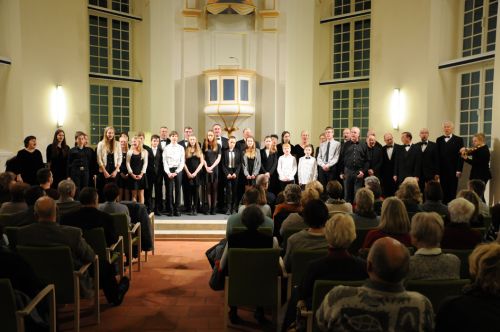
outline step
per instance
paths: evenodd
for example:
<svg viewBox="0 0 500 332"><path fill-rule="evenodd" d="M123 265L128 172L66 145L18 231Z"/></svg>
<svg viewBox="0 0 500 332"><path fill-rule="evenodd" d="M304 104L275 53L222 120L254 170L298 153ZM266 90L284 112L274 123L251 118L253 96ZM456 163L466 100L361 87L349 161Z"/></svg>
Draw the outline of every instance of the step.
<svg viewBox="0 0 500 332"><path fill-rule="evenodd" d="M212 241L224 238L225 234L227 220L227 216L223 215L213 216L200 215L198 216L189 216L189 219L184 219L183 216L179 217L157 217L155 220L155 235L156 239L168 240L171 239L196 240L208 240Z"/></svg>

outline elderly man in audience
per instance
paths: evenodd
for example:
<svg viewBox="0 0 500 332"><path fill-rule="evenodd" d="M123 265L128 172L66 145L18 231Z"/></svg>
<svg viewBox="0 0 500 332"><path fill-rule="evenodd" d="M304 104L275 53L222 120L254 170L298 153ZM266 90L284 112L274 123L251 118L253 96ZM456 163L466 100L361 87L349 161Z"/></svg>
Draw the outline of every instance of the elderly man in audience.
<svg viewBox="0 0 500 332"><path fill-rule="evenodd" d="M320 199L315 199L308 202L304 207L302 213L305 224L309 227L298 232L289 237L286 246L286 252L284 259L285 266L288 271L292 270L291 261L291 257L294 251L300 249L317 250L326 249L328 246L325 236L324 228L325 224L329 217L328 210L325 204Z"/></svg>
<svg viewBox="0 0 500 332"><path fill-rule="evenodd" d="M352 213L353 209L351 203L347 202L343 199L344 195L344 191L341 183L336 180L332 180L327 183L326 190L328 197L326 201L326 205L330 214L331 215L337 212Z"/></svg>
<svg viewBox="0 0 500 332"><path fill-rule="evenodd" d="M103 212L110 214L125 214L130 224L130 219L129 210L127 206L123 204L117 202L119 195L119 189L116 183L112 182L106 184L103 189L103 194L105 199L105 203L100 203L98 209Z"/></svg>
<svg viewBox="0 0 500 332"><path fill-rule="evenodd" d="M356 192L355 199L355 207L353 217L355 224L356 228L360 228L364 229L369 228L376 228L379 224L379 218L376 214L374 210L374 196L372 191L366 188L361 188Z"/></svg>
<svg viewBox="0 0 500 332"><path fill-rule="evenodd" d="M491 243L477 246L469 257L469 269L471 277L471 284L465 288L463 293L459 296L451 297L442 304L436 318L436 332L442 332L473 331L498 331L500 324L500 243Z"/></svg>
<svg viewBox="0 0 500 332"><path fill-rule="evenodd" d="M413 256L410 257L410 271L408 275L408 279L427 279L431 280L444 279L460 279L460 259L456 256L452 254L443 253L440 247L440 243L443 235L444 225L442 218L436 212L419 212L412 219L410 233L413 245L418 249Z"/></svg>
<svg viewBox="0 0 500 332"><path fill-rule="evenodd" d="M442 203L443 196L443 192L441 186L439 182L434 180L426 182L424 191L425 197L425 202L420 205L420 209L425 212L435 212L443 217L449 218L448 207Z"/></svg>
<svg viewBox="0 0 500 332"><path fill-rule="evenodd" d="M25 191L29 188L29 184L19 182L15 182L9 185L10 196L11 198L9 202L2 203L0 210L0 214L13 214L23 212L27 210L28 206L25 200Z"/></svg>
<svg viewBox="0 0 500 332"><path fill-rule="evenodd" d="M373 208L375 212L378 216L381 214L381 209L383 201L381 184L379 178L375 176L369 176L364 179L364 186L372 192L374 196L374 204Z"/></svg>
<svg viewBox="0 0 500 332"><path fill-rule="evenodd" d="M74 200L76 192L76 186L74 182L70 179L61 181L58 185L58 191L60 195L59 199L56 201L58 210L59 217L67 213L72 211L77 210L81 207L81 202Z"/></svg>
<svg viewBox="0 0 500 332"><path fill-rule="evenodd" d="M402 282L408 273L409 267L409 254L407 248L397 240L387 237L377 240L373 245L368 256L367 269L369 278L363 287L356 287L338 286L332 289L326 296L316 314L318 325L322 331L359 331L366 326L364 330L383 331L433 331L434 315L432 305L426 297L418 293L406 291Z"/></svg>
<svg viewBox="0 0 500 332"><path fill-rule="evenodd" d="M448 203L448 208L450 215L450 223L446 225L444 232L443 238L441 243L441 247L447 249L472 249L481 242L481 233L474 229L472 229L469 222L474 212L475 208L473 204L464 198L457 198Z"/></svg>
<svg viewBox="0 0 500 332"><path fill-rule="evenodd" d="M37 186L30 186L24 193L24 197L28 208L24 211L18 213L6 215L0 222L0 227L7 226L22 226L31 224L36 223L37 220L34 211L34 206L36 201L41 197L45 196L45 192L41 187Z"/></svg>

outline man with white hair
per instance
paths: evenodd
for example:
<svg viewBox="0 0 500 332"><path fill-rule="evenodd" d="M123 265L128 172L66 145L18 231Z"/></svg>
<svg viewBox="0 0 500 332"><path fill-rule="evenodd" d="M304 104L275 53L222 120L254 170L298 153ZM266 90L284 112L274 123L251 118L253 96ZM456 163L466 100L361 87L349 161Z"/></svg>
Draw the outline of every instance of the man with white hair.
<svg viewBox="0 0 500 332"><path fill-rule="evenodd" d="M443 129L444 135L440 136L436 141L438 149L439 163L439 177L443 191L443 203L448 203L456 197L458 183L458 179L461 175L463 164L463 160L460 154L460 149L465 146L462 138L453 134L454 126L453 122L449 121L445 121L443 124Z"/></svg>
<svg viewBox="0 0 500 332"><path fill-rule="evenodd" d="M450 218L450 223L446 225L441 243L442 248L449 249L472 249L483 240L480 232L470 227L470 220L474 213L475 205L464 198L457 198L448 203L448 207Z"/></svg>
<svg viewBox="0 0 500 332"><path fill-rule="evenodd" d="M354 126L351 130L351 140L343 145L340 154L341 165L340 170L340 176L344 181L344 199L351 203L354 201L354 195L357 190L363 186L363 179L367 173L369 165L367 154L367 147L365 143L360 141L360 129Z"/></svg>
<svg viewBox="0 0 500 332"><path fill-rule="evenodd" d="M401 146L395 143L392 133L387 133L383 135L385 144L382 149L383 159L381 171L381 184L383 192L383 196L386 197L394 196L395 192L397 188L396 183L393 178L394 173L395 161L399 150Z"/></svg>

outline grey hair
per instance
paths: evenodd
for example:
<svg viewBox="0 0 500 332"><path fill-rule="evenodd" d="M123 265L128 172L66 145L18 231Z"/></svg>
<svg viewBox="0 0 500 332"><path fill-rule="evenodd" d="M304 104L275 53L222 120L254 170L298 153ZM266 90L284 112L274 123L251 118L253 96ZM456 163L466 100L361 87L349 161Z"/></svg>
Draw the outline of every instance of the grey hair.
<svg viewBox="0 0 500 332"><path fill-rule="evenodd" d="M470 220L474 212L475 208L474 204L465 199L460 197L455 199L448 203L448 208L450 215L451 222L460 223L469 223Z"/></svg>
<svg viewBox="0 0 500 332"><path fill-rule="evenodd" d="M72 196L72 194L76 189L75 183L71 180L62 180L58 185L58 191L61 197L63 198L67 198Z"/></svg>
<svg viewBox="0 0 500 332"><path fill-rule="evenodd" d="M370 184L375 183L379 185L380 185L380 180L375 176L369 176L364 179L364 185L366 186L370 186Z"/></svg>

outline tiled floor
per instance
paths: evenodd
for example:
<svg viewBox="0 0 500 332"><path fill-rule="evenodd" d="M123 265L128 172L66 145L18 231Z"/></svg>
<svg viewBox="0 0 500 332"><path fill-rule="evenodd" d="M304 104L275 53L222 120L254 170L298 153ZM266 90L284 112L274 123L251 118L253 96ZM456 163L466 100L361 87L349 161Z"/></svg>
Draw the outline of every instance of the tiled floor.
<svg viewBox="0 0 500 332"><path fill-rule="evenodd" d="M223 301L224 292L213 292L207 285L211 270L204 252L216 242L157 241L155 256L149 256L149 261L143 264L141 272L134 273L129 292L121 306L113 307L106 305L101 305L101 324L97 327L87 313L82 316L82 331L224 331ZM229 331L262 331L260 327L256 325L249 310L240 310L240 315L246 322L243 326L230 327ZM70 330L72 326L72 320L66 320L60 327L64 330ZM274 330L273 326L268 326L265 330ZM106 303L105 299L101 295L101 303Z"/></svg>

